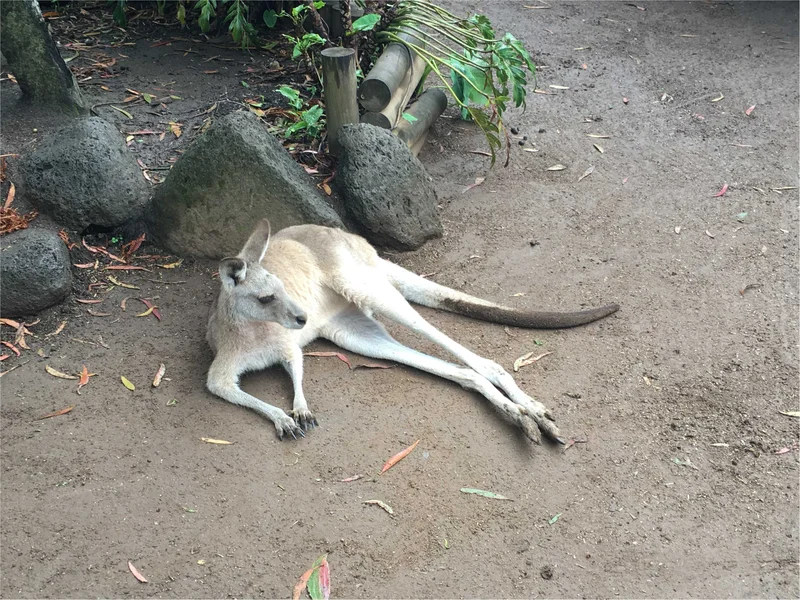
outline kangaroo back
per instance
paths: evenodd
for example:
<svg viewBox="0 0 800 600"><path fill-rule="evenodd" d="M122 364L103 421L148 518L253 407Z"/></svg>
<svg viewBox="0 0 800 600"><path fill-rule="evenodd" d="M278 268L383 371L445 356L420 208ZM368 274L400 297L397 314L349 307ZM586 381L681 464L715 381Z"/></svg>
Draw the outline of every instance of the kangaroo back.
<svg viewBox="0 0 800 600"><path fill-rule="evenodd" d="M572 312L549 312L520 310L498 304L469 295L428 280L388 261L383 260L381 265L392 283L408 301L424 306L447 311L490 322L525 328L547 329L566 328L584 325L612 314L620 308L617 304L610 304L596 308Z"/></svg>

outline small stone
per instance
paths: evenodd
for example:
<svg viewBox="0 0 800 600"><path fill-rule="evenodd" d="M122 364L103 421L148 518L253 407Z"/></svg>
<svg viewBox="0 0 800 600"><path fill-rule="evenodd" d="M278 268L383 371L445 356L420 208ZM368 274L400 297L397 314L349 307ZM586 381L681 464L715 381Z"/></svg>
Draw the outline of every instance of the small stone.
<svg viewBox="0 0 800 600"><path fill-rule="evenodd" d="M519 133L519 129L516 127L511 127L510 130L511 134L516 135Z"/></svg>
<svg viewBox="0 0 800 600"><path fill-rule="evenodd" d="M2 249L0 253L0 312L2 316L12 318L35 314L65 299L71 293L72 279L70 257L66 246L57 233L46 229L30 228L5 235L2 239Z"/></svg>
<svg viewBox="0 0 800 600"><path fill-rule="evenodd" d="M526 143L525 140L519 140L519 143L518 141L519 146L525 146Z"/></svg>
<svg viewBox="0 0 800 600"><path fill-rule="evenodd" d="M540 128L537 132L541 134L546 133L546 129L544 128Z"/></svg>
<svg viewBox="0 0 800 600"><path fill-rule="evenodd" d="M546 565L541 569L540 574L543 580L551 580L553 577L554 573L552 567L548 565Z"/></svg>

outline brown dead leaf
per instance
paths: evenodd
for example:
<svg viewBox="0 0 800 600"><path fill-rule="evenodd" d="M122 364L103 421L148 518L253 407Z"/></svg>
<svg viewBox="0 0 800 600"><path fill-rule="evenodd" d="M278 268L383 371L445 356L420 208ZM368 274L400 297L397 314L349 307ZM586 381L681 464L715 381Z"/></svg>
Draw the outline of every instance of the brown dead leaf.
<svg viewBox="0 0 800 600"><path fill-rule="evenodd" d="M594 172L594 166L592 165L578 178L578 182L582 180L590 175Z"/></svg>
<svg viewBox="0 0 800 600"><path fill-rule="evenodd" d="M103 300L101 299L88 299L76 298L76 302L84 304L98 304L103 302Z"/></svg>
<svg viewBox="0 0 800 600"><path fill-rule="evenodd" d="M77 264L73 264L74 267L82 269L86 269L94 267L96 267L98 263L95 261L96 262L92 262Z"/></svg>
<svg viewBox="0 0 800 600"><path fill-rule="evenodd" d="M303 356L326 357L335 357L344 362L350 369L354 369L350 361L344 354L337 352L305 352Z"/></svg>
<svg viewBox="0 0 800 600"><path fill-rule="evenodd" d="M67 374L59 371L53 368L46 364L45 368L46 372L55 377L63 379L74 380L80 379L76 376Z"/></svg>
<svg viewBox="0 0 800 600"><path fill-rule="evenodd" d="M15 334L15 338L14 343L18 346L26 350L30 350L30 347L26 344L25 338L26 332L30 335L30 331L26 330L25 323L21 323L17 330Z"/></svg>
<svg viewBox="0 0 800 600"><path fill-rule="evenodd" d="M211 444L218 445L231 445L235 442L232 442L225 440L210 438L204 437L200 437L201 441Z"/></svg>
<svg viewBox="0 0 800 600"><path fill-rule="evenodd" d="M145 304L145 306L152 309L152 313L160 322L161 318L161 315L158 309L158 307L153 305L148 299L138 298L141 302ZM141 316L140 314L136 316Z"/></svg>
<svg viewBox="0 0 800 600"><path fill-rule="evenodd" d="M170 129L176 138L180 138L182 134L181 124L182 126L182 124L174 122L169 122Z"/></svg>
<svg viewBox="0 0 800 600"><path fill-rule="evenodd" d="M128 567L130 571L137 580L142 583L148 583L148 581L129 560Z"/></svg>
<svg viewBox="0 0 800 600"><path fill-rule="evenodd" d="M536 362L542 358L553 353L554 352L546 352L539 355L533 358L533 352L529 352L515 360L513 367L514 372L518 372L521 367L526 366L532 364Z"/></svg>
<svg viewBox="0 0 800 600"><path fill-rule="evenodd" d="M56 330L50 333L45 335L45 337L50 337L55 336L62 332L66 325L67 324L67 320L63 320L59 325Z"/></svg>
<svg viewBox="0 0 800 600"><path fill-rule="evenodd" d="M182 264L183 260L184 259L181 259L177 261L172 263L162 265L158 265L159 268L168 269L174 269L178 267Z"/></svg>
<svg viewBox="0 0 800 600"><path fill-rule="evenodd" d="M159 387L166 370L165 364L161 363L159 368L156 373L152 383L152 387Z"/></svg>
<svg viewBox="0 0 800 600"><path fill-rule="evenodd" d="M110 282L120 287L128 289L140 289L139 287L120 281L113 276L109 275L108 278Z"/></svg>
<svg viewBox="0 0 800 600"><path fill-rule="evenodd" d="M89 383L89 374L86 366L84 364L80 376L79 383L77 391L80 395L80 389Z"/></svg>
<svg viewBox="0 0 800 600"><path fill-rule="evenodd" d="M13 182L10 185L5 203L3 207L5 210L9 209L15 197L16 190L15 185Z"/></svg>
<svg viewBox="0 0 800 600"><path fill-rule="evenodd" d="M362 474L358 474L353 476L340 480L340 482L352 482L360 479L364 477L363 476Z"/></svg>
<svg viewBox="0 0 800 600"><path fill-rule="evenodd" d="M42 416L36 418L36 420L41 420L63 415L67 414L73 410L77 405L71 405L64 408L54 412L46 414Z"/></svg>
<svg viewBox="0 0 800 600"><path fill-rule="evenodd" d="M420 440L416 440L413 444L401 451L396 454L386 461L381 470L381 473L384 473L409 454L415 449L418 444L419 444Z"/></svg>
<svg viewBox="0 0 800 600"><path fill-rule="evenodd" d="M475 179L475 183L471 184L467 186L462 190L462 194L464 194L472 189L481 185L484 183L485 179L484 177L478 177Z"/></svg>
<svg viewBox="0 0 800 600"><path fill-rule="evenodd" d="M106 317L111 316L111 313L98 312L91 309L87 309L87 313L93 316L98 317Z"/></svg>
<svg viewBox="0 0 800 600"><path fill-rule="evenodd" d="M0 344L1 344L11 349L16 355L16 356L20 356L21 352L11 343L7 341L2 341Z"/></svg>

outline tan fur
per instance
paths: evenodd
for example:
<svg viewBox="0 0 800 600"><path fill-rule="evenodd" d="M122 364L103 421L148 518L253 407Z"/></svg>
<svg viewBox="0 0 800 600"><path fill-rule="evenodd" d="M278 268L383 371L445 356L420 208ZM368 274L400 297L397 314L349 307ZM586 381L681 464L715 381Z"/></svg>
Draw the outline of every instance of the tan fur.
<svg viewBox="0 0 800 600"><path fill-rule="evenodd" d="M286 228L270 238L269 222L262 221L237 257L222 260L220 267L221 290L210 314L207 339L215 355L207 380L209 390L228 401L254 409L273 421L280 437L288 433L295 437L317 423L302 392L303 347L318 337L326 338L346 349L368 356L399 362L454 381L485 396L503 415L521 427L530 438L538 442L539 431L558 441L558 432L546 408L519 389L509 374L497 364L471 352L425 321L407 300L484 319L530 326L555 327L580 325L616 311L616 305L575 313L527 313L508 308L435 284L385 260L363 238L337 229L310 225ZM280 362L290 374L295 391L293 410L289 414L242 391L238 381L244 372L263 369ZM402 324L444 347L466 366L449 363L405 347L392 338L372 314L383 316Z"/></svg>

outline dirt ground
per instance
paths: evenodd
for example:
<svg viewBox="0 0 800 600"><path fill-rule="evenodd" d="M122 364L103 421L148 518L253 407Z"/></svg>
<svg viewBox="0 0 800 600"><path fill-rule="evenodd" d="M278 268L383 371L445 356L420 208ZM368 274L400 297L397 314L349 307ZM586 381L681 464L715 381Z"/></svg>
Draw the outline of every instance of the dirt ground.
<svg viewBox="0 0 800 600"><path fill-rule="evenodd" d="M566 449L532 445L497 417L480 396L407 368L350 370L336 358L307 358L306 394L322 425L302 440L279 442L269 421L211 396L202 385L211 355L204 341L205 317L216 288L213 263L186 261L180 269L117 275L142 290L114 289L95 307L70 302L42 314L27 352L2 364L22 366L2 378L2 543L0 589L3 597L287 597L297 579L322 553L328 553L334 597L798 597L798 419L779 413L798 409L798 189L798 171L798 3L658 2L552 4L470 3L453 6L463 12L484 9L499 31L512 31L532 49L542 69L526 112L513 112L508 121L527 137L525 148L514 144L510 167L489 169L481 136L468 123L442 118L421 157L439 193L446 235L415 253L390 255L392 259L446 285L516 306L566 310L619 300L620 312L596 324L566 331L525 331L423 310L426 317L468 347L507 366L527 351L553 353L515 375L521 386L550 407L566 437L582 441ZM97 110L127 131L181 121L187 133L182 138L145 136L131 147L147 166L165 164L202 124L207 107L235 109L241 95L270 93L266 77L245 90L239 82L270 59L186 42L152 46L177 32L163 29L162 38L129 36L134 45L103 50L122 70L104 82L112 92L83 87L98 102L122 99L125 89L165 88L182 99L161 110L135 105L134 122L106 106ZM2 83L4 151L27 152L54 123L16 108L16 87ZM278 369L246 377L246 391L289 409L292 389ZM48 376L44 365L75 374L85 365L96 375L78 397L75 383ZM136 318L143 305L131 298L125 313L118 306L125 296L155 298L164 319ZM385 475L378 474L385 459L419 438L417 450ZM461 487L483 488L512 498L503 502L459 493ZM405 342L434 353L432 345L392 329ZM157 390L149 384L161 362L168 378ZM105 278L80 272L75 291L87 299L87 277ZM70 414L40 421L35 417L75 404ZM363 502L372 498L392 505L395 517ZM130 560L150 581L139 584L127 569ZM226 447L201 442L202 436L236 442ZM119 382L122 375L137 385L132 393ZM88 315L87 308L113 313L105 318ZM202 73L214 55L214 77ZM65 319L64 332L44 337ZM479 176L484 184L463 192ZM89 260L77 250L73 262Z"/></svg>

